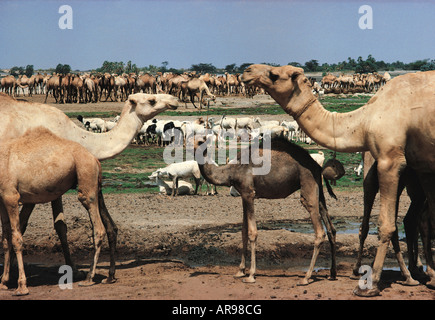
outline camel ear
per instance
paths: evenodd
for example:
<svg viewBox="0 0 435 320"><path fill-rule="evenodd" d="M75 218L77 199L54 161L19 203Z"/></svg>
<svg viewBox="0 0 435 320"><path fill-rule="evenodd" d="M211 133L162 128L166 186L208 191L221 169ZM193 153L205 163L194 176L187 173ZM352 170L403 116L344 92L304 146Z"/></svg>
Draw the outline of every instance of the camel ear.
<svg viewBox="0 0 435 320"><path fill-rule="evenodd" d="M136 97L135 97L131 95L130 95L128 99L130 104L133 106L131 107L136 107L138 102Z"/></svg>
<svg viewBox="0 0 435 320"><path fill-rule="evenodd" d="M294 67L293 66L289 72L290 77L291 75L292 81L295 81L299 76L304 74L304 72L302 68Z"/></svg>

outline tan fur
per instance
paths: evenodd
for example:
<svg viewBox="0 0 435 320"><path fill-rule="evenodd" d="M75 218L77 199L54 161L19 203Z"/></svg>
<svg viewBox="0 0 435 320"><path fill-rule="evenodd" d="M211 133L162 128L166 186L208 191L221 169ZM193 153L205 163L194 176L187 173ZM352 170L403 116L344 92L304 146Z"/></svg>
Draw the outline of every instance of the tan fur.
<svg viewBox="0 0 435 320"><path fill-rule="evenodd" d="M105 231L100 215L99 203L102 203L101 182L102 171L99 161L83 147L77 143L57 137L45 128L39 127L28 131L21 137L4 142L0 146L0 170L2 174L0 178L0 188L1 202L0 209L2 225L2 241L5 254L5 266L0 288L7 289L6 285L9 280L10 256L12 247L16 253L19 269L18 287L14 295L23 295L28 293L22 255L23 243L22 233L30 215L22 216L19 212L19 202L32 205L56 200L66 192L77 185L79 199L88 212L93 226L95 252L89 273L86 280L86 284L91 284L95 271ZM111 283L114 279L115 262L113 249L111 256L111 264L108 278Z"/></svg>

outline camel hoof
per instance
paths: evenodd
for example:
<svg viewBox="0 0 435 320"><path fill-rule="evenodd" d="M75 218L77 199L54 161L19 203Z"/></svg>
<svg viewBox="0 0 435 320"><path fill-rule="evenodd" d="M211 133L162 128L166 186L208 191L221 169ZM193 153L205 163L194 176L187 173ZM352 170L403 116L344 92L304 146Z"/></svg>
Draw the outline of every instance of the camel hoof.
<svg viewBox="0 0 435 320"><path fill-rule="evenodd" d="M398 281L399 284L406 286L418 286L420 283L416 280L412 278L408 278L407 280L403 281Z"/></svg>
<svg viewBox="0 0 435 320"><path fill-rule="evenodd" d="M4 284L0 284L0 290L8 290L8 287L5 285Z"/></svg>
<svg viewBox="0 0 435 320"><path fill-rule="evenodd" d="M297 285L298 286L305 286L310 284L311 282L312 284L312 280L310 283L309 279L303 278L302 281L301 279Z"/></svg>
<svg viewBox="0 0 435 320"><path fill-rule="evenodd" d="M117 280L117 279L113 277L109 277L107 278L102 280L101 283L104 284L112 284L116 282Z"/></svg>
<svg viewBox="0 0 435 320"><path fill-rule="evenodd" d="M91 280L87 280L83 281L79 283L78 282L78 286L83 287L87 287L95 285L96 283Z"/></svg>
<svg viewBox="0 0 435 320"><path fill-rule="evenodd" d="M435 279L430 280L432 281L426 283L426 286L430 289L435 289Z"/></svg>
<svg viewBox="0 0 435 320"><path fill-rule="evenodd" d="M353 294L362 297L371 297L380 296L380 291L378 288L370 289L362 289L358 286L354 289Z"/></svg>
<svg viewBox="0 0 435 320"><path fill-rule="evenodd" d="M246 276L246 274L242 271L238 271L236 275L233 276L236 278L241 278Z"/></svg>
<svg viewBox="0 0 435 320"><path fill-rule="evenodd" d="M338 280L336 276L329 276L327 279L327 280L332 281L337 281Z"/></svg>
<svg viewBox="0 0 435 320"><path fill-rule="evenodd" d="M255 283L256 281L254 277L255 276L250 276L247 278L242 280L243 283Z"/></svg>
<svg viewBox="0 0 435 320"><path fill-rule="evenodd" d="M28 295L29 293L29 291L27 287L22 287L24 288L17 288L12 295L15 296L21 296Z"/></svg>

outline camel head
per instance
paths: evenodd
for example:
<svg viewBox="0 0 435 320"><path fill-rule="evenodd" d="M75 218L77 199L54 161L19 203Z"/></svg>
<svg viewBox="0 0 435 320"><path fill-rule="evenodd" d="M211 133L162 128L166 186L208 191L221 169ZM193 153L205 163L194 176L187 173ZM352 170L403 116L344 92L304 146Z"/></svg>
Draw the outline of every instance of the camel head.
<svg viewBox="0 0 435 320"><path fill-rule="evenodd" d="M254 64L245 69L241 79L245 84L264 88L281 106L287 105L289 100L298 87L299 76L303 76L307 82L308 80L304 75L302 68L294 67L289 65L278 67L274 67L262 64Z"/></svg>
<svg viewBox="0 0 435 320"><path fill-rule="evenodd" d="M179 106L179 102L177 98L171 95L167 94L153 94L137 93L129 95L129 96L125 104L129 104L131 108L130 110L136 113L139 118L144 122L154 117L158 114L164 111L169 109L174 110Z"/></svg>

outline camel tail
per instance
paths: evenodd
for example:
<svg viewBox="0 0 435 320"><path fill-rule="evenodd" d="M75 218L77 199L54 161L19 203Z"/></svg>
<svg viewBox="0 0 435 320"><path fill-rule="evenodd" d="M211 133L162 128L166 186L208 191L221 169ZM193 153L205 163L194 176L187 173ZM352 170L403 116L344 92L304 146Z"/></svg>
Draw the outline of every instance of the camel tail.
<svg viewBox="0 0 435 320"><path fill-rule="evenodd" d="M324 179L326 186L328 192L330 196L334 198L336 201L337 199L337 198L333 191L331 186L330 185L328 180L324 178Z"/></svg>

